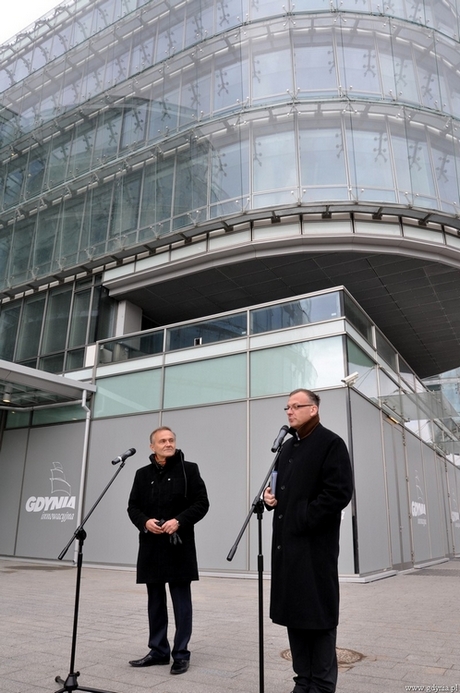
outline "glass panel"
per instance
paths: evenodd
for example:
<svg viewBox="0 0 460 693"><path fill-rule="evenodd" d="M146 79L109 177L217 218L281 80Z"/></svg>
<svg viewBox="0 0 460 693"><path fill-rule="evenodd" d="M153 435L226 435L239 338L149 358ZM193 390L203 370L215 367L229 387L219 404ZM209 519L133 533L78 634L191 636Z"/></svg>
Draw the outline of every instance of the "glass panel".
<svg viewBox="0 0 460 693"><path fill-rule="evenodd" d="M106 339L113 336L117 302L109 296L107 290L101 287L95 287L93 294L93 303L89 331L88 344L97 340Z"/></svg>
<svg viewBox="0 0 460 693"><path fill-rule="evenodd" d="M57 241L56 257L63 267L71 266L77 262L83 218L84 216L85 200L80 200L65 201L63 215L63 223L60 241L60 245Z"/></svg>
<svg viewBox="0 0 460 693"><path fill-rule="evenodd" d="M255 334L297 326L332 319L341 316L340 297L339 291L327 294L276 305L250 311L250 326L251 334Z"/></svg>
<svg viewBox="0 0 460 693"><path fill-rule="evenodd" d="M15 306L3 308L0 314L0 358L6 360L12 361L14 357L14 350L16 341L16 337L20 312L20 305L16 304Z"/></svg>
<svg viewBox="0 0 460 693"><path fill-rule="evenodd" d="M130 69L129 71L131 75L141 72L150 66L153 62L154 38L152 35L152 28L150 25L148 28L136 34L133 40L133 45L130 63Z"/></svg>
<svg viewBox="0 0 460 693"><path fill-rule="evenodd" d="M285 98L286 93L293 93L291 58L291 51L289 47L278 49L279 44L286 41L286 34L284 37L280 34L277 39L277 49L270 45L269 39L264 41L265 46L262 52L255 52L252 59L252 78L253 100L266 100L269 96L272 103L275 95L281 95Z"/></svg>
<svg viewBox="0 0 460 693"><path fill-rule="evenodd" d="M41 409L33 412L32 426L36 426L57 423L70 422L84 419L86 414L84 409L78 405L71 405L47 409Z"/></svg>
<svg viewBox="0 0 460 693"><path fill-rule="evenodd" d="M147 168L144 181L140 226L143 227L151 226L168 218L171 216L173 182L174 160L170 158L166 160L160 160L154 165Z"/></svg>
<svg viewBox="0 0 460 693"><path fill-rule="evenodd" d="M121 128L121 113L112 110L102 114L97 130L95 141L93 160L97 165L102 165L117 155L119 141Z"/></svg>
<svg viewBox="0 0 460 693"><path fill-rule="evenodd" d="M246 140L236 143L221 143L220 139L216 139L212 152L211 204L213 205L211 216L234 212L242 207L236 207L236 203L249 191L248 141ZM234 206L230 207L224 203L228 200L234 200Z"/></svg>
<svg viewBox="0 0 460 693"><path fill-rule="evenodd" d="M265 396L286 393L298 388L306 388L313 389L338 385L344 376L344 344L341 336L328 338L252 352L250 356L250 397Z"/></svg>
<svg viewBox="0 0 460 693"><path fill-rule="evenodd" d="M157 369L97 380L97 391L94 398L94 417L97 418L129 413L136 413L160 409L161 402L161 370Z"/></svg>
<svg viewBox="0 0 460 693"><path fill-rule="evenodd" d="M196 142L192 141L188 150L178 154L177 161L174 200L174 216L184 215L186 224L190 224L190 214L207 204L208 174L208 160L209 156L208 147Z"/></svg>
<svg viewBox="0 0 460 693"><path fill-rule="evenodd" d="M99 363L108 363L117 362L144 357L163 352L163 344L164 330L144 335L138 335L131 337L121 337L115 340L105 343L100 346L99 359Z"/></svg>
<svg viewBox="0 0 460 693"><path fill-rule="evenodd" d="M295 46L295 65L296 85L300 92L306 92L312 94L318 94L326 91L337 93L337 82L335 56L331 37L326 38L313 35L311 31L297 35L296 44L303 44Z"/></svg>
<svg viewBox="0 0 460 693"><path fill-rule="evenodd" d="M388 136L384 120L378 130L376 124L374 131L357 130L353 122L347 130L348 147L350 159L350 171L352 178L352 185L360 191L356 193L361 199L375 199L377 194L381 200L382 191L387 190L384 200L395 201L394 188L394 183L389 150ZM371 188L380 192L370 193Z"/></svg>
<svg viewBox="0 0 460 693"><path fill-rule="evenodd" d="M247 81L247 58L240 58L236 61L234 54L230 52L230 54L225 53L222 55L215 56L214 91L214 112L234 107L239 103L243 102L248 92ZM228 36L226 40L232 40Z"/></svg>
<svg viewBox="0 0 460 693"><path fill-rule="evenodd" d="M396 351L380 332L376 329L376 342L377 352L391 367L395 372L398 372Z"/></svg>
<svg viewBox="0 0 460 693"><path fill-rule="evenodd" d="M382 369L378 369L379 378L380 396L383 398L387 397L391 397L400 398L400 389L397 383L387 375L385 373ZM397 407L395 404L394 408L399 410L400 406L399 403Z"/></svg>
<svg viewBox="0 0 460 693"><path fill-rule="evenodd" d="M78 126L72 143L71 152L69 163L69 176L76 177L89 170L91 163L92 155L94 147L94 124L88 125L86 123Z"/></svg>
<svg viewBox="0 0 460 693"><path fill-rule="evenodd" d="M60 222L61 208L59 205L55 208L39 212L35 237L35 242L33 250L33 273L37 276L45 276L50 272L52 263L55 258L54 246L56 241L58 226Z"/></svg>
<svg viewBox="0 0 460 693"><path fill-rule="evenodd" d="M0 233L0 287L5 288L8 283L7 279L8 267L8 263L10 255L11 237L11 231L12 230L8 229Z"/></svg>
<svg viewBox="0 0 460 693"><path fill-rule="evenodd" d="M41 354L47 354L64 349L66 345L66 340L72 294L72 287L51 292L49 297L45 320L43 341L41 349Z"/></svg>
<svg viewBox="0 0 460 693"><path fill-rule="evenodd" d="M11 254L11 269L10 274L12 283L16 285L30 278L30 260L31 250L33 246L33 239L35 227L35 221L29 221L25 222L20 222L15 225L13 236Z"/></svg>
<svg viewBox="0 0 460 693"><path fill-rule="evenodd" d="M85 348L82 349L78 349L68 352L66 358L66 365L65 369L66 371L79 369L84 367Z"/></svg>
<svg viewBox="0 0 460 693"><path fill-rule="evenodd" d="M51 188L61 183L65 180L67 167L69 160L70 142L61 138L52 142L48 165L48 183Z"/></svg>
<svg viewBox="0 0 460 693"><path fill-rule="evenodd" d="M62 373L64 369L64 353L61 353L46 357L44 357L39 359L39 369L45 371L53 373Z"/></svg>
<svg viewBox="0 0 460 693"><path fill-rule="evenodd" d="M19 410L17 411L7 411L7 417L6 428L11 429L24 427L28 427L30 424L31 412L23 412Z"/></svg>
<svg viewBox="0 0 460 693"><path fill-rule="evenodd" d="M28 165L26 183L25 197L28 198L32 197L40 193L42 189L44 172L45 170L47 154L47 147L40 147L31 153Z"/></svg>
<svg viewBox="0 0 460 693"><path fill-rule="evenodd" d="M426 204L431 200L434 205L434 195L435 189L433 177L433 172L429 155L427 142L415 139L409 136L393 136L393 143L398 183L398 187L401 192L402 201L411 203L415 198L414 196L416 192L418 204Z"/></svg>
<svg viewBox="0 0 460 693"><path fill-rule="evenodd" d="M445 140L443 137L432 134L431 139L432 149L432 156L435 169L436 180L440 199L449 203L455 202L458 198L459 192L459 185L458 170L460 160L455 151L455 138ZM450 211L448 207L445 211Z"/></svg>
<svg viewBox="0 0 460 693"><path fill-rule="evenodd" d="M85 344L87 332L91 297L91 291L89 288L88 290L79 292L74 295L74 299L72 311L69 340L69 347L72 347Z"/></svg>
<svg viewBox="0 0 460 693"><path fill-rule="evenodd" d="M134 104L126 108L123 119L121 142L121 147L123 148L134 145L141 142L145 139L146 130L147 108L147 104L141 102L139 105Z"/></svg>
<svg viewBox="0 0 460 693"><path fill-rule="evenodd" d="M360 307L344 292L344 295L345 316L364 338L372 345L372 324Z"/></svg>
<svg viewBox="0 0 460 693"><path fill-rule="evenodd" d="M201 77L199 72L193 74L184 72L181 94L181 116L179 126L186 126L194 119L198 121L204 116L209 116L210 108L211 75L207 72Z"/></svg>
<svg viewBox="0 0 460 693"><path fill-rule="evenodd" d="M12 164L11 163L6 176L6 181L4 193L4 204L5 208L19 203L24 178L26 163L26 157L22 157L19 161Z"/></svg>
<svg viewBox="0 0 460 693"><path fill-rule="evenodd" d="M441 105L439 77L436 57L433 50L425 51L418 57L417 64L417 68L423 105L429 108L439 110Z"/></svg>
<svg viewBox="0 0 460 693"><path fill-rule="evenodd" d="M259 134L255 137L253 157L254 179L254 191L280 190L280 188L296 186L297 180L296 167L294 163L296 159L296 149L293 131L282 132L278 124L270 134ZM280 179L280 170L284 171L281 183Z"/></svg>
<svg viewBox="0 0 460 693"><path fill-rule="evenodd" d="M167 329L166 346L166 350L169 351L205 344L231 339L243 336L247 334L247 316L245 312L240 314L226 317L209 321L196 323L179 327Z"/></svg>
<svg viewBox="0 0 460 693"><path fill-rule="evenodd" d="M393 41L393 45L397 51L397 55L391 58L388 56L384 56L386 60L391 60L394 64L394 70L395 92L398 98L407 102L419 103L420 100L417 89L417 81L415 75L413 59L410 48L403 46L399 43L395 44Z"/></svg>
<svg viewBox="0 0 460 693"><path fill-rule="evenodd" d="M400 375L409 386L411 390L415 390L415 378L414 373L407 363L403 360L401 356L399 356L399 363Z"/></svg>
<svg viewBox="0 0 460 693"><path fill-rule="evenodd" d="M241 399L246 398L246 353L236 355L171 366L165 369L165 384L164 409Z"/></svg>
<svg viewBox="0 0 460 693"><path fill-rule="evenodd" d="M282 0L264 0L264 2L251 2L251 18L256 19L260 21L261 18L266 18L275 15L275 16L285 12L287 7L284 5ZM310 4L309 9L312 8Z"/></svg>
<svg viewBox="0 0 460 693"><path fill-rule="evenodd" d="M301 183L303 187L303 198L306 200L327 199L331 196L342 199L347 196L344 148L342 129L338 123L333 123L327 128L323 126L324 118L320 115L318 120L312 123L302 123L300 133L300 149Z"/></svg>
<svg viewBox="0 0 460 693"><path fill-rule="evenodd" d="M118 238L129 231L137 228L137 222L139 210L139 204L141 177L140 174L135 174L121 179L115 186L115 192L110 232L111 244L109 249L113 249L124 245L128 242L132 242L135 239Z"/></svg>
<svg viewBox="0 0 460 693"><path fill-rule="evenodd" d="M377 372L377 368L375 362L366 354L351 340L347 337L348 369L349 374L359 372L359 377L354 386L358 390L367 397L375 399L378 395Z"/></svg>
<svg viewBox="0 0 460 693"><path fill-rule="evenodd" d="M45 296L34 296L24 302L23 312L22 316L16 356L16 361L23 361L37 356L43 319L43 314L45 303Z"/></svg>
<svg viewBox="0 0 460 693"><path fill-rule="evenodd" d="M376 49L373 37L368 38L357 33L348 36L344 31L342 34L345 40L338 50L338 56L340 71L340 83L345 89L350 91L354 94L362 93L367 94L372 93L381 95L381 88L379 78L379 70L377 64Z"/></svg>
<svg viewBox="0 0 460 693"><path fill-rule="evenodd" d="M82 241L80 249L80 259L84 261L89 258L100 256L105 251L107 239L108 222L110 217L110 209L111 205L113 184L111 183L100 188L93 190L89 200L85 217L82 234Z"/></svg>

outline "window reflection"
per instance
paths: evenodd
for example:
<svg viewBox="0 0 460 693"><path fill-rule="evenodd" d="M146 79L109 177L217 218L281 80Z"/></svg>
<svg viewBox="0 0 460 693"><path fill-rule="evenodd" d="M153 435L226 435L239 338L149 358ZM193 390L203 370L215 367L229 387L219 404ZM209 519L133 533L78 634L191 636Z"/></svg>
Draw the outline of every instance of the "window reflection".
<svg viewBox="0 0 460 693"><path fill-rule="evenodd" d="M164 397L164 408L181 407L214 402L221 402L245 398L246 394L247 366L246 353L218 358L209 359L166 367L165 372Z"/></svg>
<svg viewBox="0 0 460 693"><path fill-rule="evenodd" d="M17 330L19 322L20 310L19 304L11 307L4 307L0 314L0 359L12 361L14 357L14 352Z"/></svg>
<svg viewBox="0 0 460 693"><path fill-rule="evenodd" d="M24 301L17 348L16 361L23 362L27 365L27 360L37 356L43 319L43 313L45 305L45 296L34 297Z"/></svg>
<svg viewBox="0 0 460 693"><path fill-rule="evenodd" d="M377 370L375 362L356 345L351 339L347 338L348 373L358 373L359 377L354 385L355 389L371 399L376 399L378 395L377 374Z"/></svg>
<svg viewBox="0 0 460 693"><path fill-rule="evenodd" d="M250 326L251 334L255 334L292 327L335 318L341 316L340 293L331 293L318 296L280 304L250 311Z"/></svg>
<svg viewBox="0 0 460 693"><path fill-rule="evenodd" d="M250 396L254 397L289 392L299 387L307 387L312 389L331 386L338 383L344 377L343 344L342 337L332 337L251 352L250 357ZM270 378L266 377L270 372Z"/></svg>
<svg viewBox="0 0 460 693"><path fill-rule="evenodd" d="M343 296L345 312L345 316L350 322L367 341L372 345L372 324L364 312L350 297L346 292L343 292Z"/></svg>
<svg viewBox="0 0 460 693"><path fill-rule="evenodd" d="M395 373L398 369L396 352L395 350L385 337L376 329L376 343L377 353L389 364Z"/></svg>
<svg viewBox="0 0 460 693"><path fill-rule="evenodd" d="M219 341L237 338L247 334L247 315L245 312L235 315L216 319L168 329L166 335L166 350L169 351L205 344L214 343Z"/></svg>

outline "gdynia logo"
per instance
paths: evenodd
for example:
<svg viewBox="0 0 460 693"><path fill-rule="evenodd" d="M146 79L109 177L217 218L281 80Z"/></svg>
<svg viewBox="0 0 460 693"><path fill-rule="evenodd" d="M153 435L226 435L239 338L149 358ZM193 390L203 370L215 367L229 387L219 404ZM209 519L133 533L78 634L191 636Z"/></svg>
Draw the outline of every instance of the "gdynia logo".
<svg viewBox="0 0 460 693"><path fill-rule="evenodd" d="M412 514L414 517L418 517L424 515L426 515L426 506L424 503L420 502L412 501Z"/></svg>
<svg viewBox="0 0 460 693"><path fill-rule="evenodd" d="M427 526L426 511L426 507L422 485L420 478L416 469L415 471L415 484L417 496L417 501L412 501L411 504L412 517L417 518L417 524Z"/></svg>
<svg viewBox="0 0 460 693"><path fill-rule="evenodd" d="M40 519L45 520L53 520L63 522L74 519L74 513L69 510L74 510L76 505L76 497L71 495L71 485L66 481L62 465L58 462L53 462L51 472L51 496L30 496L26 502L25 508L27 512L42 512Z"/></svg>

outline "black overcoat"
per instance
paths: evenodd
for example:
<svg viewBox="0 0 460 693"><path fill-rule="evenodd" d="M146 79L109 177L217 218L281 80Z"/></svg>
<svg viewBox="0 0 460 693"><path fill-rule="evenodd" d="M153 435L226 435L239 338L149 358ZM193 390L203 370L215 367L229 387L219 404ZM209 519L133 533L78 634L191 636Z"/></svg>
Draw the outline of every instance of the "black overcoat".
<svg viewBox="0 0 460 693"><path fill-rule="evenodd" d="M194 531L194 525L207 514L209 503L205 484L200 475L198 465L184 460L181 450L176 450L175 455L167 460L163 471L159 471L152 455L150 464L137 470L128 503L128 515L139 531L139 548L137 564L137 583L176 582L198 580L198 571ZM156 535L145 530L145 523L151 518L168 520L175 518L181 523L177 533L182 543L172 543L168 534Z"/></svg>
<svg viewBox="0 0 460 693"><path fill-rule="evenodd" d="M276 485L277 505L274 509L273 526L271 594L270 615L274 622L291 628L314 629L331 629L338 625L339 605L338 561L341 512L351 500L353 487L351 464L345 443L338 435L318 424L311 433L299 441L294 438L289 439L282 447L278 461L278 473Z"/></svg>

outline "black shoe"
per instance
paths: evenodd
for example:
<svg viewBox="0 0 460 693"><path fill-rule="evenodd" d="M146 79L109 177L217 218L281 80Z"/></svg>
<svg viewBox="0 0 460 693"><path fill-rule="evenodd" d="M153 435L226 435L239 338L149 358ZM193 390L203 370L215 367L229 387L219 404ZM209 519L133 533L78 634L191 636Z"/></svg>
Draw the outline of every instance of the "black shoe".
<svg viewBox="0 0 460 693"><path fill-rule="evenodd" d="M129 661L129 664L134 667L145 667L155 665L168 665L170 661L169 657L165 658L160 658L156 657L150 653L141 659Z"/></svg>
<svg viewBox="0 0 460 693"><path fill-rule="evenodd" d="M189 660L185 660L181 659L183 660L175 660L171 668L171 669L170 673L176 675L185 673L188 670L190 662Z"/></svg>

